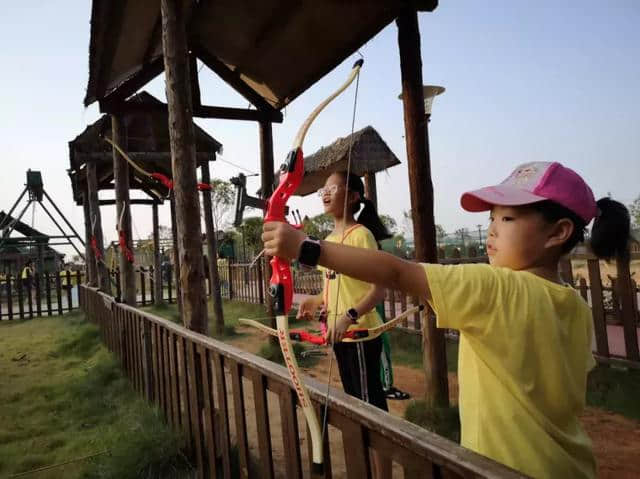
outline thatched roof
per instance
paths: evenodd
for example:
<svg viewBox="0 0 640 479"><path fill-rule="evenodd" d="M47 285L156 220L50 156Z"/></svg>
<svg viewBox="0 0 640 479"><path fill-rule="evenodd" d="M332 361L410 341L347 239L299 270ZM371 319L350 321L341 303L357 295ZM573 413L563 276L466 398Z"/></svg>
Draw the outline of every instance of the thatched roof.
<svg viewBox="0 0 640 479"><path fill-rule="evenodd" d="M305 157L305 177L296 194L303 196L310 194L318 190L324 183L329 175L337 171L347 170L349 155L349 149L351 144L351 171L361 176L367 173L376 173L401 163L379 134L372 126L368 126L343 138L340 138L330 145L322 148L313 154Z"/></svg>
<svg viewBox="0 0 640 479"><path fill-rule="evenodd" d="M127 102L154 105L158 110L140 112L131 110L123 114L123 125L126 132L126 143L120 145L138 165L147 171L161 173L170 178L172 177L168 114L164 108L164 104L147 92L142 92L130 98ZM113 189L113 170L112 147L102 137L111 138L111 115L104 115L73 140L69 142L70 176L72 184L74 200L81 206L86 180L86 162L97 162L98 189ZM222 151L222 145L194 123L196 143L196 154L198 167L207 161L214 161L216 153ZM142 175L134 169L130 167L131 177L130 188L143 190L151 197L160 201L168 194L166 188Z"/></svg>
<svg viewBox="0 0 640 479"><path fill-rule="evenodd" d="M183 7L190 50L213 71L255 106L264 110L280 110L347 58L397 17L403 8L411 7L421 11L433 11L437 5L437 0L405 0L331 1L252 0L238 1L223 0L202 2L184 1ZM160 2L156 0L93 0L91 18L91 35L89 53L89 78L84 105L112 98L125 98L162 72L164 68L162 52Z"/></svg>

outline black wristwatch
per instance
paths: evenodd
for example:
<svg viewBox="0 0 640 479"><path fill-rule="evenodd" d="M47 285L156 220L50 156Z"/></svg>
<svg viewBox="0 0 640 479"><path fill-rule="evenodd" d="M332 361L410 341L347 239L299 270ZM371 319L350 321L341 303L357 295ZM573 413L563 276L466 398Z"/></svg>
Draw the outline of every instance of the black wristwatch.
<svg viewBox="0 0 640 479"><path fill-rule="evenodd" d="M298 259L299 263L303 266L309 268L316 268L320 254L321 249L319 239L311 236L309 236L302 242Z"/></svg>
<svg viewBox="0 0 640 479"><path fill-rule="evenodd" d="M359 315L356 309L355 308L351 308L347 311L347 315L351 320L353 324L357 323L357 318L358 320Z"/></svg>

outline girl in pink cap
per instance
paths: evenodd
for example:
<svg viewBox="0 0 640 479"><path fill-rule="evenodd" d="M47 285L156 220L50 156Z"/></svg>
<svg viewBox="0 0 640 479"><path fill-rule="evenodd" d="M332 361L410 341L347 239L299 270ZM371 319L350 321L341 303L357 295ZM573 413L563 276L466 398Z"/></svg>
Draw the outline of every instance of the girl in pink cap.
<svg viewBox="0 0 640 479"><path fill-rule="evenodd" d="M627 254L630 228L629 213L623 205L608 198L595 201L591 190L579 175L558 163L535 162L519 166L502 184L466 193L461 198L462 207L469 211L490 211L487 251L490 264L470 264L450 266L409 262L386 253L325 242L316 243L318 264L357 279L395 289L424 298L435 311L438 327L456 329L460 332L459 363L459 405L462 430L461 445L534 477L596 477L596 466L590 441L577 418L585 405L587 374L595 364L591 351L593 328L590 308L573 288L563 283L558 272L559 259L584 240L585 227L594 219L589 243L594 254L606 259ZM263 237L267 254L297 259L302 246L308 252L311 247L304 233L286 223L265 223Z"/></svg>

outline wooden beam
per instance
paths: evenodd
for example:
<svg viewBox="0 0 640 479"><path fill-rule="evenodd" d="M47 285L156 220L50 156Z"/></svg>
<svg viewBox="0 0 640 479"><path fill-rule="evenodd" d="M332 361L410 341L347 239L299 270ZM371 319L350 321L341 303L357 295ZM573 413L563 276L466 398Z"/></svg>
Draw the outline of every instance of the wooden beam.
<svg viewBox="0 0 640 479"><path fill-rule="evenodd" d="M270 197L274 188L274 163L273 140L272 127L271 123L265 121L259 123L260 147L261 183L261 195L264 200ZM270 318L270 324L272 328L277 328L271 295L266 295L265 300L266 316ZM265 267L263 273L265 284L269 284L271 274L270 257L265 256ZM276 337L269 340L274 346L278 343Z"/></svg>
<svg viewBox="0 0 640 479"><path fill-rule="evenodd" d="M241 108L198 105L194 105L192 109L194 117L252 121L268 121L276 123L283 123L283 113L277 110L260 110ZM122 102L116 105L112 105L111 109L119 114L135 113L160 112L164 113L168 112L167 104L162 103L149 103L127 102ZM76 153L77 158L80 159L87 154Z"/></svg>
<svg viewBox="0 0 640 479"><path fill-rule="evenodd" d="M216 335L222 335L224 331L224 317L223 312L219 273L217 265L217 241L212 211L212 194L210 190L202 191L205 227L207 242L209 278L211 289L211 293L214 317L214 331ZM209 163L205 163L201 166L202 182L207 183L211 182Z"/></svg>
<svg viewBox="0 0 640 479"><path fill-rule="evenodd" d="M264 111L271 112L278 111L259 94L243 81L238 73L232 70L223 62L213 55L208 52L201 46L199 41L195 40L192 49L198 58L210 69L250 102L257 108Z"/></svg>
<svg viewBox="0 0 640 479"><path fill-rule="evenodd" d="M413 228L416 251L416 261L433 263L437 262L436 232L433 210L433 189L431 177L427 126L428 122L424 112L421 48L417 12L412 8L407 8L397 17L398 37L403 97L405 132ZM428 314L422 314L423 324L423 362L427 384L425 398L430 406L449 406L446 356L444 330L436 328L435 320Z"/></svg>
<svg viewBox="0 0 640 479"><path fill-rule="evenodd" d="M162 296L163 291L162 276L160 250L159 223L158 210L158 204L154 203L152 206L153 234L153 246L154 268L154 301L155 305L160 305L164 303Z"/></svg>
<svg viewBox="0 0 640 479"><path fill-rule="evenodd" d="M104 259L104 252L105 254L102 226L101 225L101 216L98 198L98 194L96 172L96 168L95 164L87 164L87 182L88 194L92 231L92 235L95 239L96 247ZM110 282L107 268L104 262L96 259L97 282L94 286L98 286L101 290L107 294L111 294ZM92 251L92 257L96 256Z"/></svg>
<svg viewBox="0 0 640 479"><path fill-rule="evenodd" d="M86 276L86 283L94 287L98 284L97 279L97 268L96 259L91 244L91 238L92 234L91 227L91 218L89 197L86 182L85 184L85 188L83 192L83 206L85 230L85 254Z"/></svg>
<svg viewBox="0 0 640 479"><path fill-rule="evenodd" d="M149 199L131 199L128 204L135 205L155 205L162 204L162 202L157 200ZM105 199L103 200L99 200L99 203L101 206L114 205L118 202L114 199Z"/></svg>
<svg viewBox="0 0 640 479"><path fill-rule="evenodd" d="M165 66L166 90L168 102L168 115L174 187L175 208L177 223L177 241L180 260L180 276L183 321L187 328L206 335L208 331L206 296L204 288L204 280L200 210L197 188L194 127L191 107L192 103L184 12L181 10L181 0L161 0L163 54Z"/></svg>
<svg viewBox="0 0 640 479"><path fill-rule="evenodd" d="M189 67L191 86L192 103L194 111L201 106L201 95L199 83L197 63L197 57L192 52L189 56Z"/></svg>
<svg viewBox="0 0 640 479"><path fill-rule="evenodd" d="M142 162L147 161L164 161L169 162L171 159L171 152L132 152L126 154L134 161L138 161ZM76 155L78 159L86 163L98 161L103 161L112 160L112 154L108 152L92 152L88 153L80 153ZM197 152L196 157L198 161L212 161L215 157L214 153L204 152ZM110 171L102 176L110 177L113 173Z"/></svg>
<svg viewBox="0 0 640 479"><path fill-rule="evenodd" d="M129 165L125 160L114 147L113 152L113 167L116 202L116 223L120 233L125 235L127 249L133 251L129 189L130 182ZM122 301L136 308L136 286L134 264L127 259L125 252L120 247L119 256L119 262L122 296ZM112 114L111 118L112 130L112 136L114 143L119 145L126 144L126 135L122 118Z"/></svg>

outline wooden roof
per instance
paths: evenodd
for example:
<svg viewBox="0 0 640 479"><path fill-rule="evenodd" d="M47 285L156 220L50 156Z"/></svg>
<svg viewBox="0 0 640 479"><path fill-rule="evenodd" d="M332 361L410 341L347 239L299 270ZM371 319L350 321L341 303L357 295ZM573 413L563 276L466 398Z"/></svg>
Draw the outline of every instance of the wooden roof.
<svg viewBox="0 0 640 479"><path fill-rule="evenodd" d="M305 158L305 176L300 188L296 191L296 195L305 196L318 190L325 182L327 177L337 171L346 171L348 166L349 150L351 144L351 166L350 171L360 176L366 173L375 173L396 165L400 164L399 160L379 134L372 126L368 126L343 138L340 138L330 145L321 149Z"/></svg>
<svg viewBox="0 0 640 479"><path fill-rule="evenodd" d="M168 116L165 104L146 92L142 92L126 100L128 104L152 105L154 109L145 108L142 112L132 108L123 114L123 123L126 134L126 144L120 145L135 162L148 172L161 173L170 178L172 177L170 145L168 126ZM101 137L111 137L111 115L105 115L89 126L69 144L70 169L68 170L72 185L74 199L78 205L82 204L86 180L86 163L90 161L97 163L98 189L113 189L113 167L112 146ZM198 167L207 161L214 161L216 153L222 152L222 145L194 123L196 143L196 156ZM168 192L165 187L130 167L130 188L144 191L152 198L161 202Z"/></svg>
<svg viewBox="0 0 640 479"><path fill-rule="evenodd" d="M226 0L204 1L183 0L190 50L203 62L256 107L265 111L281 109L352 54L398 16L401 9L409 7L422 11L433 11L437 5L437 0L370 0L366 2L342 1L247 0L243 1ZM88 105L98 100L124 99L163 71L160 2L156 0L93 0L91 18L91 34L89 56L89 79L84 103Z"/></svg>

